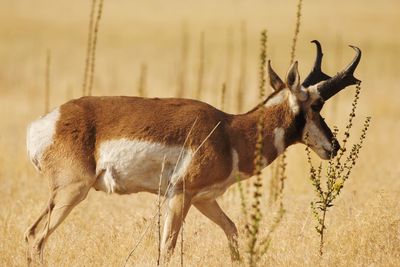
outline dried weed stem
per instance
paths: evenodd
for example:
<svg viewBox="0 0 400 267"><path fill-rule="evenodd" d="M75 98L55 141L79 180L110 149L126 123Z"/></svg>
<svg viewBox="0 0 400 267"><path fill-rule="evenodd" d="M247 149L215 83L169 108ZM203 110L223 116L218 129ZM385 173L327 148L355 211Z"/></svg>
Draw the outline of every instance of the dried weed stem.
<svg viewBox="0 0 400 267"><path fill-rule="evenodd" d="M324 252L324 248L326 224L326 216L329 208L333 206L334 201L339 195L345 183L349 178L352 170L356 163L359 156L360 150L362 148L368 129L370 125L371 117L366 118L359 138L357 143L353 144L351 149L345 157L347 150L346 148L350 137L350 131L353 126L353 121L355 116L361 88L358 83L352 105L352 107L344 133L343 144L336 158L334 159L332 154L325 172L326 186L323 187L321 183L323 167L322 162L317 169L313 166L311 159L311 149L307 146L306 148L307 158L310 168L309 172L310 180L314 188L317 199L311 202L311 209L317 224L315 228L320 237L319 246L319 255L322 256ZM336 126L333 131L335 139L338 134L340 132Z"/></svg>

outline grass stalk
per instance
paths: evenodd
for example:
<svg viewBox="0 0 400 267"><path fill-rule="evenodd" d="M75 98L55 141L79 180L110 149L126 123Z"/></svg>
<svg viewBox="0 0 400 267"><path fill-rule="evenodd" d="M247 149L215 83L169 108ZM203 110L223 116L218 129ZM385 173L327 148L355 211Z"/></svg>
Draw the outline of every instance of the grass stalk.
<svg viewBox="0 0 400 267"><path fill-rule="evenodd" d="M241 200L241 211L245 220L245 230L248 231L248 227L249 228L247 219L248 217L248 209L247 198L244 190L242 181L241 180L240 175L238 175L236 176L238 188L240 200Z"/></svg>
<svg viewBox="0 0 400 267"><path fill-rule="evenodd" d="M233 29L232 27L228 27L226 35L226 49L225 68L225 85L228 90L231 86L232 82L233 62L234 47L233 45L234 43L233 38L234 32L233 34Z"/></svg>
<svg viewBox="0 0 400 267"><path fill-rule="evenodd" d="M267 40L268 42L267 36L267 32L268 31L264 30L261 33L261 44L260 59L259 78L259 100L263 101L265 97L265 93L266 89L265 90L266 82L266 75L267 69L266 71L267 47Z"/></svg>
<svg viewBox="0 0 400 267"><path fill-rule="evenodd" d="M146 234L150 228L152 224L154 219L158 216L158 206L157 209L155 213L142 233L140 237L134 246L130 251L124 262L124 267L128 265L127 264L131 256L132 256L143 240ZM186 145L193 130L193 129L197 122L197 118L196 118L191 127L187 135L186 136L185 140L181 149L177 160L175 164L174 169L170 177L173 177L176 172L177 167L182 157L184 149L186 148ZM173 183L169 182L167 187L163 195L164 199L161 204L161 208L165 203L167 198L166 197L168 192L172 185L172 189L175 187L176 183L172 184Z"/></svg>
<svg viewBox="0 0 400 267"><path fill-rule="evenodd" d="M87 91L87 95L92 95L92 90L94 79L95 70L96 50L97 42L99 27L100 20L102 15L103 5L103 0L99 0L99 3L97 11L97 15L93 30L93 34L91 50L90 64L89 77L89 81Z"/></svg>
<svg viewBox="0 0 400 267"><path fill-rule="evenodd" d="M164 171L165 165L166 156L164 155L163 161L162 163L160 175L159 180L158 190L157 203L158 213L157 219L158 247L157 262L157 266L161 265L160 264L161 252L161 191L162 179Z"/></svg>
<svg viewBox="0 0 400 267"><path fill-rule="evenodd" d="M47 114L49 112L50 108L50 76L51 58L51 50L48 49L46 55L46 61L45 80L45 89L44 100L45 114Z"/></svg>
<svg viewBox="0 0 400 267"><path fill-rule="evenodd" d="M263 188L262 170L263 166L263 147L265 119L261 114L257 123L257 138L254 153L254 158L253 163L254 167L253 174L256 178L252 184L252 193L251 204L249 208L249 212L247 212L247 200L242 186L240 182L240 177L236 177L239 181L238 186L241 200L242 212L246 220L245 227L247 242L247 261L248 266L256 266L258 261L260 258L260 237L259 232L262 219L261 204ZM265 29L261 34L260 64L259 73L259 96L260 100L263 100L265 96L265 92L266 78L265 78L267 47L267 32ZM263 109L264 107L261 103L259 108Z"/></svg>
<svg viewBox="0 0 400 267"><path fill-rule="evenodd" d="M296 16L296 20L295 29L292 41L291 51L290 56L290 63L291 65L294 61L296 53L296 49L298 38L299 33L300 31L301 19L302 1L303 0L298 0L297 5Z"/></svg>
<svg viewBox="0 0 400 267"><path fill-rule="evenodd" d="M260 208L262 195L262 191L263 181L261 176L263 155L262 156L263 147L264 117L260 116L257 126L257 131L258 131L255 151L254 164L255 168L253 173L256 177L253 183L253 188L254 188L252 201L251 208L250 223L248 231L249 242L248 245L248 262L249 266L255 266L259 258L256 247L259 236L259 229L262 218L262 213Z"/></svg>
<svg viewBox="0 0 400 267"><path fill-rule="evenodd" d="M226 83L223 83L221 89L220 105L220 108L223 112L225 109L225 105L226 89Z"/></svg>
<svg viewBox="0 0 400 267"><path fill-rule="evenodd" d="M284 184L287 177L286 174L286 169L287 165L286 160L286 154L284 151L278 158L272 167L272 173L271 180L275 180L271 182L270 193L270 203L272 203L279 199L280 202L279 205L283 212L284 207L283 206L283 198ZM298 0L297 4L296 17L295 29L292 41L290 56L290 64L293 64L296 54L296 49L298 38L300 31L301 20L302 0Z"/></svg>
<svg viewBox="0 0 400 267"><path fill-rule="evenodd" d="M204 32L201 32L199 44L199 58L198 69L197 86L196 91L195 98L199 100L201 99L201 94L203 89L204 75L205 52L205 36Z"/></svg>
<svg viewBox="0 0 400 267"><path fill-rule="evenodd" d="M96 0L92 0L89 22L88 34L87 45L85 63L84 75L83 79L82 90L82 95L84 96L86 95L88 79L89 67L91 63L91 58L92 42L93 24L95 11L96 5Z"/></svg>
<svg viewBox="0 0 400 267"><path fill-rule="evenodd" d="M185 193L186 195L185 186L185 179L186 178L182 177L183 195L183 197L181 209L181 231L180 235L181 239L180 246L180 263L181 267L185 266L184 265L184 225L185 207Z"/></svg>
<svg viewBox="0 0 400 267"><path fill-rule="evenodd" d="M242 20L241 27L241 39L240 60L240 69L238 85L237 92L237 102L236 109L237 107L237 112L242 112L243 108L243 98L246 85L247 69L247 31L246 22Z"/></svg>
<svg viewBox="0 0 400 267"><path fill-rule="evenodd" d="M147 74L148 70L147 65L146 63L142 63L140 67L140 72L138 84L138 88L137 90L138 96L143 97L147 97L147 92L146 88L147 84Z"/></svg>
<svg viewBox="0 0 400 267"><path fill-rule="evenodd" d="M322 162L317 169L313 166L310 155L312 150L307 146L306 148L307 158L310 168L309 172L310 180L314 188L316 195L316 199L311 202L311 209L317 224L315 228L319 236L319 255L323 256L324 252L325 234L327 228L326 225L326 218L328 211L334 204L334 200L339 196L344 184L349 178L352 170L356 163L359 156L360 150L362 147L370 124L371 118L367 117L364 122L364 125L357 143L352 145L352 149L348 151L346 149L350 136L350 131L353 126L355 114L361 88L359 84L356 87L356 91L353 100L352 107L344 133L343 145L336 158L334 159L332 154L325 173L326 185L324 188L321 184L322 176ZM335 139L339 132L336 127L334 130Z"/></svg>
<svg viewBox="0 0 400 267"><path fill-rule="evenodd" d="M188 64L189 42L189 36L188 27L186 22L182 22L182 34L181 53L180 66L178 78L178 89L176 94L178 98L184 97L186 89L186 84Z"/></svg>
<svg viewBox="0 0 400 267"><path fill-rule="evenodd" d="M156 217L157 215L158 217L158 206L157 209L145 228L137 242L136 242L134 246L130 251L128 255L125 259L123 266L127 266L127 264L130 258L134 253L141 243L149 230L155 221ZM186 147L188 141L193 129L197 122L197 118L196 118L189 131L186 137L184 142L177 160L175 164L174 169L170 177L172 177L175 175L177 167L179 164L182 157L183 152ZM216 129L220 124L222 122L218 122L216 125L204 139L202 142L193 153L193 158L195 155L201 148L210 137ZM160 205L162 208L165 203L167 199L167 193L174 189L179 179L174 183L168 183L168 185L163 196L164 198ZM183 182L185 182L184 179ZM185 200L184 197L183 200ZM185 189L185 184L184 187ZM183 227L182 230L183 232Z"/></svg>

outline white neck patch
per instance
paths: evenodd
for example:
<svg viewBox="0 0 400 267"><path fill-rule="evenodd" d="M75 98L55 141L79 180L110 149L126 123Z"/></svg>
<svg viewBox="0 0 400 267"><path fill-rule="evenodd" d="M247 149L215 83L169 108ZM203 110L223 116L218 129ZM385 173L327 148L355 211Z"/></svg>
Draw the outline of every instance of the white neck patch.
<svg viewBox="0 0 400 267"><path fill-rule="evenodd" d="M297 115L299 113L300 109L299 105L298 105L296 97L292 94L290 92L289 97L289 105L294 115Z"/></svg>

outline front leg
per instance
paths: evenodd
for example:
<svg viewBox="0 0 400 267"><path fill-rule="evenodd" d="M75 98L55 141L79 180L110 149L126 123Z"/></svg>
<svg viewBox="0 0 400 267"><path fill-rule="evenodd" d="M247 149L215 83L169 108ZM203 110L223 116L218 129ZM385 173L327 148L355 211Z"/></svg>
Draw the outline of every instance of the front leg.
<svg viewBox="0 0 400 267"><path fill-rule="evenodd" d="M179 233L181 227L191 205L191 197L187 194L181 193L176 193L169 198L167 206L167 211L166 218L164 224L163 234L161 244L162 257L164 263L168 263L171 256L176 245L176 243Z"/></svg>

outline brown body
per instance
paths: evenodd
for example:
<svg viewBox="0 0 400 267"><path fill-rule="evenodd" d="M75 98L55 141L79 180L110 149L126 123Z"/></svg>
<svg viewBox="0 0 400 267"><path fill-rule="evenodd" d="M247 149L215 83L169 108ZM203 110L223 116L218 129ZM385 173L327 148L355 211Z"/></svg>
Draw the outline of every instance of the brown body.
<svg viewBox="0 0 400 267"><path fill-rule="evenodd" d="M53 196L48 204L55 207L57 196L62 197L61 203L60 220L52 209L49 232L53 230L58 222L62 220L75 205L84 198L91 187L99 190L103 190L99 176L103 173L97 167L101 144L107 141L120 139L148 141L167 146L182 146L193 151L198 150L192 158L185 174L167 193L172 200L183 193L183 179L185 183L185 198L188 202L188 207L193 204L204 213L208 213L202 208L202 204L209 209L212 202L217 208L209 214L221 212L214 199L224 193L228 187L236 181L236 174L242 173L242 178L249 178L253 172L253 161L259 116L265 116L266 125L264 150L265 166L274 160L279 153L274 145L274 129L278 127L293 128L295 123L294 116L288 110L288 101L269 107L259 107L245 114L237 115L228 114L200 101L184 99L149 99L134 97L85 97L65 103L58 108L59 115L56 121L52 144L46 148L36 164L46 176L50 178ZM146 191L157 194L157 188L140 188L134 186L115 191L124 194ZM227 218L219 224L223 225L231 240L236 236L236 229L231 221ZM33 239L38 228L35 224L27 234L27 239ZM37 251L41 251L43 239L33 241ZM285 136L285 140L294 142L297 131L293 131L293 136ZM47 216L42 216L42 229L47 229ZM173 248L176 238L168 234L165 238L165 243L171 238ZM175 222L166 228L179 228ZM181 204L176 204L176 208L181 209ZM148 179L158 179L158 177L148 177ZM159 161L159 173L162 165ZM69 206L65 206L65 202L70 202ZM69 188L74 192L72 197ZM162 194L166 193L163 187Z"/></svg>
<svg viewBox="0 0 400 267"><path fill-rule="evenodd" d="M294 142L296 135L293 115L285 112L288 108L286 103L265 108L255 109L248 113L240 115L233 115L225 113L203 102L187 99L151 99L135 97L85 97L68 102L60 107L60 118L57 122L53 145L48 148L44 154L43 168L47 170L55 169L54 158L70 161L74 165L76 164L95 178L99 147L104 141L124 139L147 141L172 146L181 145L187 140L185 147L194 150L201 147L192 160L185 178L185 189L194 195L204 187L210 186L228 179L233 169L232 149L238 152L239 158L238 171L249 177L253 172L253 162L258 118L262 115L266 117L264 155L268 163L272 162L277 156L277 150L274 145L274 138L273 129L280 127L287 129L293 128L293 135L285 137L287 144Z"/></svg>
<svg viewBox="0 0 400 267"><path fill-rule="evenodd" d="M340 148L319 113L325 99L320 96L321 91L328 98L333 94L327 91L340 86L336 76L326 81L328 88L323 87L324 83L314 77L307 88L301 86L296 62L290 68L285 83L269 68L270 82L275 91L262 103L248 113L237 115L228 114L200 101L184 99L149 99L134 97L85 97L67 102L28 126L27 141L28 154L34 164L50 181L50 199L37 220L28 228L25 237L29 245L28 259L41 258L45 241L75 206L84 199L91 188L111 193L127 194L143 191L158 193L161 168L165 164L165 169L161 179L161 193L166 196L167 211L161 244L165 262L173 251L182 222L192 205L223 229L229 241L233 259L238 259L237 232L235 225L225 214L216 202L216 198L224 193L228 187L237 181L237 173L242 179L249 178L253 173L258 121L261 117L264 123L263 138L263 162L265 167L289 146L298 142L305 143L305 135L309 136L307 142L321 158L329 158Z"/></svg>

